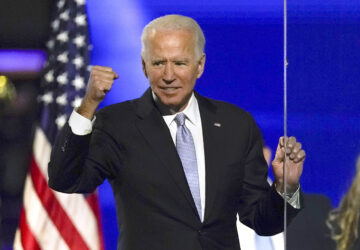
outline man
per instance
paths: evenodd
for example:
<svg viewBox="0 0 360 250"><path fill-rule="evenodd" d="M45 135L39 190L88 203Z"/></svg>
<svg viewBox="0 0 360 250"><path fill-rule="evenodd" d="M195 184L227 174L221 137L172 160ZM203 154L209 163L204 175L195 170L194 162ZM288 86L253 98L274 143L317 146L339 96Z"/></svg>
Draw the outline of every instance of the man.
<svg viewBox="0 0 360 250"><path fill-rule="evenodd" d="M262 153L262 141L260 132L251 116L241 109L230 104L202 97L193 90L197 79L203 74L205 62L204 46L205 39L200 27L192 18L176 15L169 15L154 20L145 27L142 36L142 67L151 87L141 98L109 106L94 114L96 109L118 76L111 68L95 66L92 70L86 94L79 108L73 114L55 142L49 166L49 186L63 192L91 192L107 178L112 186L116 202L120 235L117 248L135 250L139 249L155 250L240 249L236 228L236 216L237 212L243 223L255 229L259 234L268 235L280 232L283 228L283 200L279 193L283 192L283 162L286 154L289 192L293 193L288 210L290 219L298 212L300 205L299 180L302 170L305 153L294 137L288 139L285 153L285 141L281 138L273 165L276 184L270 188L267 182L267 166Z"/></svg>

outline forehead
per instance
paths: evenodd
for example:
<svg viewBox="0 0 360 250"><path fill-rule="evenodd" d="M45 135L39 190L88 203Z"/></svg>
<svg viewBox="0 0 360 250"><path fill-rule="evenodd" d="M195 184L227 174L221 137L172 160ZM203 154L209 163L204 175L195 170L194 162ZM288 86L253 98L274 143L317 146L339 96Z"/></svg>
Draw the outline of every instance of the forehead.
<svg viewBox="0 0 360 250"><path fill-rule="evenodd" d="M188 30L151 30L148 39L148 52L153 55L160 54L173 53L177 52L178 53L189 53L191 54L195 52L195 48L196 46L194 33Z"/></svg>

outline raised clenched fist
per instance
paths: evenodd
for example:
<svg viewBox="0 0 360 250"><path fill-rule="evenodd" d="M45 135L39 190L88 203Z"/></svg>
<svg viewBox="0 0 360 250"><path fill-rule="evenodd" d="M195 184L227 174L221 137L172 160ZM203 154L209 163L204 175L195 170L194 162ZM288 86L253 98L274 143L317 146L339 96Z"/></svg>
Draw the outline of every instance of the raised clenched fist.
<svg viewBox="0 0 360 250"><path fill-rule="evenodd" d="M119 78L118 77L117 73L113 71L113 69L109 67L97 66L93 66L91 72L87 87L86 93L80 106L77 111L81 115L89 119L92 119L96 110L98 106L104 98L107 92L109 92L115 79Z"/></svg>

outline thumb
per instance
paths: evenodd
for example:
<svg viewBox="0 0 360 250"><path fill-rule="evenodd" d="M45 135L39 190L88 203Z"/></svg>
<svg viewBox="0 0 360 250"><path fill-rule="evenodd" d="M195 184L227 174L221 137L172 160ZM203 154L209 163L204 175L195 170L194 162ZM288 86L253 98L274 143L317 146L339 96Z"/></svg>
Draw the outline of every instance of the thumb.
<svg viewBox="0 0 360 250"><path fill-rule="evenodd" d="M283 162L285 155L285 150L283 146L281 146L281 140L282 140L280 137L279 143L277 147L274 159L274 161L272 162L279 163Z"/></svg>

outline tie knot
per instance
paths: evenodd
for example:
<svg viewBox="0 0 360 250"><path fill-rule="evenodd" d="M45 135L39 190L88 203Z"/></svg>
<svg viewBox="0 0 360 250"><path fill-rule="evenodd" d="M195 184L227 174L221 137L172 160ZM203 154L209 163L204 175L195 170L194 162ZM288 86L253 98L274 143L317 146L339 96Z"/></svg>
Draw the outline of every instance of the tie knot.
<svg viewBox="0 0 360 250"><path fill-rule="evenodd" d="M176 115L175 120L176 123L178 127L181 126L183 126L185 123L185 115L184 113L180 113Z"/></svg>

